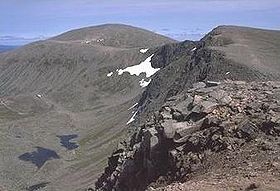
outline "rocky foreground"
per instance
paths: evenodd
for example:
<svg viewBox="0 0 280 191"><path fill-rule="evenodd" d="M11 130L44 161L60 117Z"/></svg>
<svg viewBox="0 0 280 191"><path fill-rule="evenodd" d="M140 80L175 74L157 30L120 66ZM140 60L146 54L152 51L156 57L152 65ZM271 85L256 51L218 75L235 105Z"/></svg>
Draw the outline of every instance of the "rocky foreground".
<svg viewBox="0 0 280 191"><path fill-rule="evenodd" d="M96 183L96 190L169 190L252 190L256 189L263 190L279 190L280 184L280 82L253 82L247 83L242 81L208 82L195 83L192 89L168 99L159 111L154 113L145 123L136 127L129 140L123 141L109 159L108 166ZM92 187L87 190L94 190Z"/></svg>

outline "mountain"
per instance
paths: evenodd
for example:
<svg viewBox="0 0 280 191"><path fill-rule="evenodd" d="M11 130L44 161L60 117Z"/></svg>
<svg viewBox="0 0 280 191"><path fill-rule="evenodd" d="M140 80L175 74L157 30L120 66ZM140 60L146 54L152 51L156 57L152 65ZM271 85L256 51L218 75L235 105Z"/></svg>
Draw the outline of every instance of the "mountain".
<svg viewBox="0 0 280 191"><path fill-rule="evenodd" d="M279 134L279 65L280 31L275 31L233 26L220 26L216 28L199 41L189 41L179 42L143 29L117 24L108 24L69 31L53 38L32 43L14 50L0 54L0 146L0 170L1 190L49 190L53 191L76 190L137 190L170 189L166 185L180 181L184 182L192 176L203 181L204 169L209 172L209 184L214 183L215 176L210 172L229 174L228 161L236 159L235 166L241 165L245 156L247 166L257 168L256 161L268 167L255 172L259 173L264 172L264 176L259 178L269 177L277 183L277 167L279 156L278 138ZM233 169L236 177L248 175L250 169L244 168L244 174L237 168ZM189 183L179 185L175 183L174 187L183 188ZM256 152L260 152L255 161L251 160ZM265 160L265 156L269 156L269 163ZM234 130L227 131L227 127Z"/></svg>
<svg viewBox="0 0 280 191"><path fill-rule="evenodd" d="M12 46L4 45L0 45L0 53L3 52L9 51L14 49L18 47L16 46Z"/></svg>
<svg viewBox="0 0 280 191"><path fill-rule="evenodd" d="M100 190L159 190L224 190L229 188L242 190L277 190L280 185L279 178L279 140L279 93L280 65L279 61L280 31L275 31L233 26L219 26L197 42L188 41L170 44L157 48L152 59L152 66L162 68L154 76L142 95L136 110L138 114L128 133L129 138L121 142L109 158L108 165L95 184L95 189ZM271 184L260 180L271 179ZM259 168L265 164L269 164L267 168ZM253 173L255 174L249 179L245 177ZM229 180L235 180L234 184Z"/></svg>
<svg viewBox="0 0 280 191"><path fill-rule="evenodd" d="M196 42L186 41L181 43L170 45L166 45L158 49L152 60L153 67L165 67L154 78L143 94L140 102L147 111L157 109L162 105L165 99L172 96L185 89L190 88L192 84L198 81L208 80L219 81L226 79L234 80L257 81L278 80L280 77L279 61L280 31L275 31L233 26L219 26L209 33L200 41ZM144 102L147 102L153 102L146 107Z"/></svg>
<svg viewBox="0 0 280 191"><path fill-rule="evenodd" d="M176 43L176 41L139 28L123 25L104 25L71 31L53 38L28 44L12 51L0 54L0 79L1 83L0 90L1 100L0 104L1 150L0 171L5 173L0 174L1 186L8 190L36 190L44 187L48 190L80 190L84 188L84 184L91 184L106 165L106 158L112 151L119 140L125 135L126 124L132 117L132 109L128 109L135 104L151 78L150 76L158 70L151 67L150 60L154 51L157 47L167 43ZM135 73L135 68L143 73Z"/></svg>

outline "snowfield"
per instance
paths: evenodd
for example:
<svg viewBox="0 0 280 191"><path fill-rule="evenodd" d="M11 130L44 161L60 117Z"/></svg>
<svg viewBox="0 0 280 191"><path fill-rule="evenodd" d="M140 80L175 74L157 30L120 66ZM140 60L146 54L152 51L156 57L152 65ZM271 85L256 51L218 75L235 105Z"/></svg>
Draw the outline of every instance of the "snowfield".
<svg viewBox="0 0 280 191"><path fill-rule="evenodd" d="M140 86L144 88L144 87L148 86L151 81L151 79L148 80L150 81L146 81L143 79L140 81L139 82Z"/></svg>
<svg viewBox="0 0 280 191"><path fill-rule="evenodd" d="M149 49L148 48L146 49L142 49L141 48L140 53L144 53L143 54L147 52Z"/></svg>
<svg viewBox="0 0 280 191"><path fill-rule="evenodd" d="M136 116L138 112L139 111L135 112L128 122L126 123L127 125L131 123L135 120L135 116Z"/></svg>
<svg viewBox="0 0 280 191"><path fill-rule="evenodd" d="M107 77L111 77L113 74L113 72L111 72L107 74Z"/></svg>
<svg viewBox="0 0 280 191"><path fill-rule="evenodd" d="M126 69L117 69L118 75L122 75L125 71L126 72L130 73L130 75L135 75L139 76L141 73L145 73L147 78L151 77L154 74L161 69L159 68L153 68L151 64L151 60L154 55L153 53L152 55L138 65L133 66L125 68Z"/></svg>

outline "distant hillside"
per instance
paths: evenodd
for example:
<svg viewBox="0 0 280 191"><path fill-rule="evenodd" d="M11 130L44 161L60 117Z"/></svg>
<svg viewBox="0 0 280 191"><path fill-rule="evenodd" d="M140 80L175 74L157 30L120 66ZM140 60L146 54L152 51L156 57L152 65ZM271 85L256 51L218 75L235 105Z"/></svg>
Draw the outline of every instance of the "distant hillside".
<svg viewBox="0 0 280 191"><path fill-rule="evenodd" d="M150 31L127 25L117 24L106 24L97 26L84 28L70 31L58 36L51 39L51 40L64 41L83 41L89 43L100 43L107 46L119 47L130 48L151 46L151 42L153 42L153 46L159 46L168 43L176 42L175 41L167 37L157 34L150 32Z"/></svg>
<svg viewBox="0 0 280 191"><path fill-rule="evenodd" d="M207 45L212 46L216 49L226 53L227 58L234 60L236 62L248 67L259 71L264 74L269 75L275 75L279 77L280 65L280 31L272 30L257 29L253 28L246 27L226 26L220 26L215 29L203 39Z"/></svg>
<svg viewBox="0 0 280 191"><path fill-rule="evenodd" d="M14 46L4 45L0 45L0 53L3 52L9 51L17 48L19 46Z"/></svg>

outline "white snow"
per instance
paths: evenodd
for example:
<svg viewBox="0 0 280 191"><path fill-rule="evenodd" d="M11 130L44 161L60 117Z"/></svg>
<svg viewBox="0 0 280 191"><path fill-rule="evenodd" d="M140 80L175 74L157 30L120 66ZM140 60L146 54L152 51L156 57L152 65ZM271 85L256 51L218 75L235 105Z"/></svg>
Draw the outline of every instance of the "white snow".
<svg viewBox="0 0 280 191"><path fill-rule="evenodd" d="M111 72L107 74L107 77L111 77L113 74L113 72Z"/></svg>
<svg viewBox="0 0 280 191"><path fill-rule="evenodd" d="M42 98L42 95L41 94L37 94L35 95L39 98Z"/></svg>
<svg viewBox="0 0 280 191"><path fill-rule="evenodd" d="M126 123L127 125L131 123L135 120L135 117L138 112L139 111L135 112L128 122Z"/></svg>
<svg viewBox="0 0 280 191"><path fill-rule="evenodd" d="M143 78L141 81L139 81L140 86L143 88L147 86L148 86L151 81L151 78L149 81L145 81Z"/></svg>
<svg viewBox="0 0 280 191"><path fill-rule="evenodd" d="M194 51L198 48L194 47L191 51L193 52Z"/></svg>
<svg viewBox="0 0 280 191"><path fill-rule="evenodd" d="M90 40L86 40L85 43L85 44L89 44L91 41Z"/></svg>
<svg viewBox="0 0 280 191"><path fill-rule="evenodd" d="M105 40L102 38L100 39L95 40L98 42L103 42Z"/></svg>
<svg viewBox="0 0 280 191"><path fill-rule="evenodd" d="M145 53L150 49L146 48L148 49L142 49L141 48L140 53Z"/></svg>
<svg viewBox="0 0 280 191"><path fill-rule="evenodd" d="M136 103L127 110L130 110L137 106L139 104L137 103Z"/></svg>
<svg viewBox="0 0 280 191"><path fill-rule="evenodd" d="M231 72L226 72L226 74L225 75L231 74L229 73Z"/></svg>
<svg viewBox="0 0 280 191"><path fill-rule="evenodd" d="M130 75L135 75L139 76L142 73L146 73L146 77L148 78L154 74L161 69L159 68L153 68L151 64L151 60L154 55L153 53L152 55L138 65L133 65L135 66L128 67L124 69L117 69L118 75L122 75L125 71L126 72L130 73Z"/></svg>

